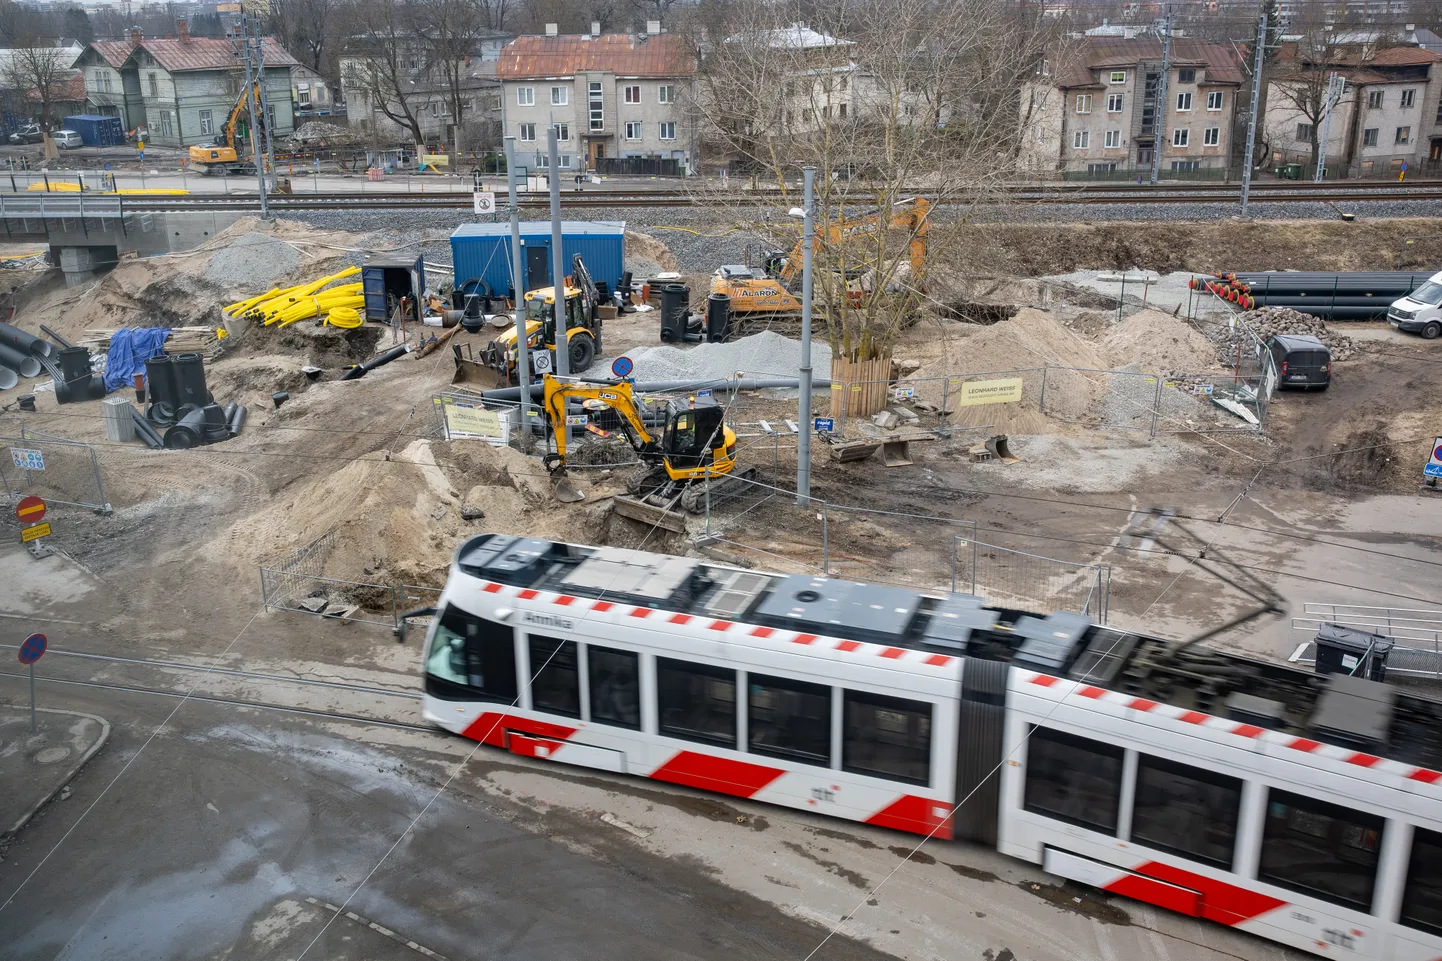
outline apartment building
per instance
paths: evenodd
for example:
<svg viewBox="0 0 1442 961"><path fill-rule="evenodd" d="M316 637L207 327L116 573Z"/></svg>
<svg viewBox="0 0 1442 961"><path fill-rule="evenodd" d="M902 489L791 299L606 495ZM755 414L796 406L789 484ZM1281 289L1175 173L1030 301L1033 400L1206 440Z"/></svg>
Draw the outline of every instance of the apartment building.
<svg viewBox="0 0 1442 961"><path fill-rule="evenodd" d="M547 133L549 123L559 126L559 168L564 171L595 170L616 173L689 173L697 169L695 124L688 106L696 72L696 52L682 36L661 33L659 22L651 21L645 34L602 34L597 23L590 34L562 36L548 23L546 36L521 36L502 49L495 73L501 84L505 134L517 137L518 163L530 169L548 168Z"/></svg>
<svg viewBox="0 0 1442 961"><path fill-rule="evenodd" d="M1294 47L1284 48L1267 90L1265 135L1274 163L1310 162L1313 139L1333 176L1369 176L1396 172L1421 160L1442 161L1442 69L1436 67L1442 56L1420 47L1402 46L1379 49L1369 44L1333 51L1327 63L1308 62ZM1333 74L1343 84L1333 97L1330 112L1316 109L1328 99L1323 92Z"/></svg>
<svg viewBox="0 0 1442 961"><path fill-rule="evenodd" d="M1039 77L1021 92L1021 122L1026 129L1018 161L1021 170L1038 174L1050 171L1103 173L1151 168L1156 151L1160 151L1162 171L1184 173L1227 166L1232 150L1238 96L1244 81L1237 55L1230 46L1178 38L1173 40L1166 86L1162 93L1163 45L1159 37L1087 39L1068 57L1069 66L1058 74Z"/></svg>

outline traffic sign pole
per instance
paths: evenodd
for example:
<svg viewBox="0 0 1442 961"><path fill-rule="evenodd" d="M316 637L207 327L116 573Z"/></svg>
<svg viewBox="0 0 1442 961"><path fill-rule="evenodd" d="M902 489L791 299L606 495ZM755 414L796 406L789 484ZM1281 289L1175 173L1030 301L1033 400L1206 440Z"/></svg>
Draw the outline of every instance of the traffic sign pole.
<svg viewBox="0 0 1442 961"><path fill-rule="evenodd" d="M30 730L32 735L38 733L36 712L34 661L28 665L29 677L30 715Z"/></svg>
<svg viewBox="0 0 1442 961"><path fill-rule="evenodd" d="M29 667L29 681L31 728L32 735L38 732L36 716L36 706L34 672L34 664L44 653L48 645L48 641L44 634L36 633L26 638L20 647L18 654L18 659Z"/></svg>

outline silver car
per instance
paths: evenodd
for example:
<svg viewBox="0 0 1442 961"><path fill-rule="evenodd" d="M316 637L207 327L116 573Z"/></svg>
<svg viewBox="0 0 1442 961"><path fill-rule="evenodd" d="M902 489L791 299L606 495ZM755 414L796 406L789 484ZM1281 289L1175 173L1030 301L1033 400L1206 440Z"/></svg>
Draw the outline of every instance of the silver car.
<svg viewBox="0 0 1442 961"><path fill-rule="evenodd" d="M67 129L63 129L53 133L53 139L57 147L63 149L72 149L82 147L84 144L81 134L76 131Z"/></svg>

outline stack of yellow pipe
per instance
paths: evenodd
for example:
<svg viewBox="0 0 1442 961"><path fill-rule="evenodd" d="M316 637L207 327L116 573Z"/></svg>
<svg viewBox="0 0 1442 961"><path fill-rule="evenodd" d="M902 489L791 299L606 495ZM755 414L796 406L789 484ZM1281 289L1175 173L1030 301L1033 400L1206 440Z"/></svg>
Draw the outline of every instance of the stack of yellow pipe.
<svg viewBox="0 0 1442 961"><path fill-rule="evenodd" d="M357 309L365 306L360 282L328 286L360 273L359 267L351 267L308 284L285 288L274 288L263 294L226 306L223 311L232 316L243 316L262 325L283 327L300 320L328 315L332 311L343 308Z"/></svg>

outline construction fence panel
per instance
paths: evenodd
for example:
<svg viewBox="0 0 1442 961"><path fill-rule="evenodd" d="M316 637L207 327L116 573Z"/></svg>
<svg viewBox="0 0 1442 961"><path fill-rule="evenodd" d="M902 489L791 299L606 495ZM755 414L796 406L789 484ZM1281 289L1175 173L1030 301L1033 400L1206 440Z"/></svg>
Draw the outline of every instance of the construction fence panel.
<svg viewBox="0 0 1442 961"><path fill-rule="evenodd" d="M1108 618L1111 575L1110 566L1060 560L980 541L975 538L954 537L952 544L952 590L984 597L989 603L1045 612L1063 610L1086 614L1104 625Z"/></svg>
<svg viewBox="0 0 1442 961"><path fill-rule="evenodd" d="M310 543L260 569L263 605L265 609L303 613L341 620L380 624L396 631L400 629L405 612L435 606L441 594L440 589L410 585L395 585L356 581L326 576L326 562L336 542L336 532L330 531Z"/></svg>
<svg viewBox="0 0 1442 961"><path fill-rule="evenodd" d="M1048 366L1044 371L1045 381L1042 403L1043 414L1058 420L1102 429L1145 431L1149 436L1155 434L1161 400L1161 379L1158 375L1135 368L1116 370Z"/></svg>
<svg viewBox="0 0 1442 961"><path fill-rule="evenodd" d="M112 510L105 496L103 481L97 454L92 444L52 437L22 428L17 437L0 437L0 482L11 497L38 495L48 503L70 505L107 513Z"/></svg>
<svg viewBox="0 0 1442 961"><path fill-rule="evenodd" d="M1266 405L1261 395L1262 377L1254 375L1250 376L1211 371L1198 373L1177 372L1164 377L1161 391L1157 433L1204 432L1208 433L1231 432L1257 433L1261 430Z"/></svg>

